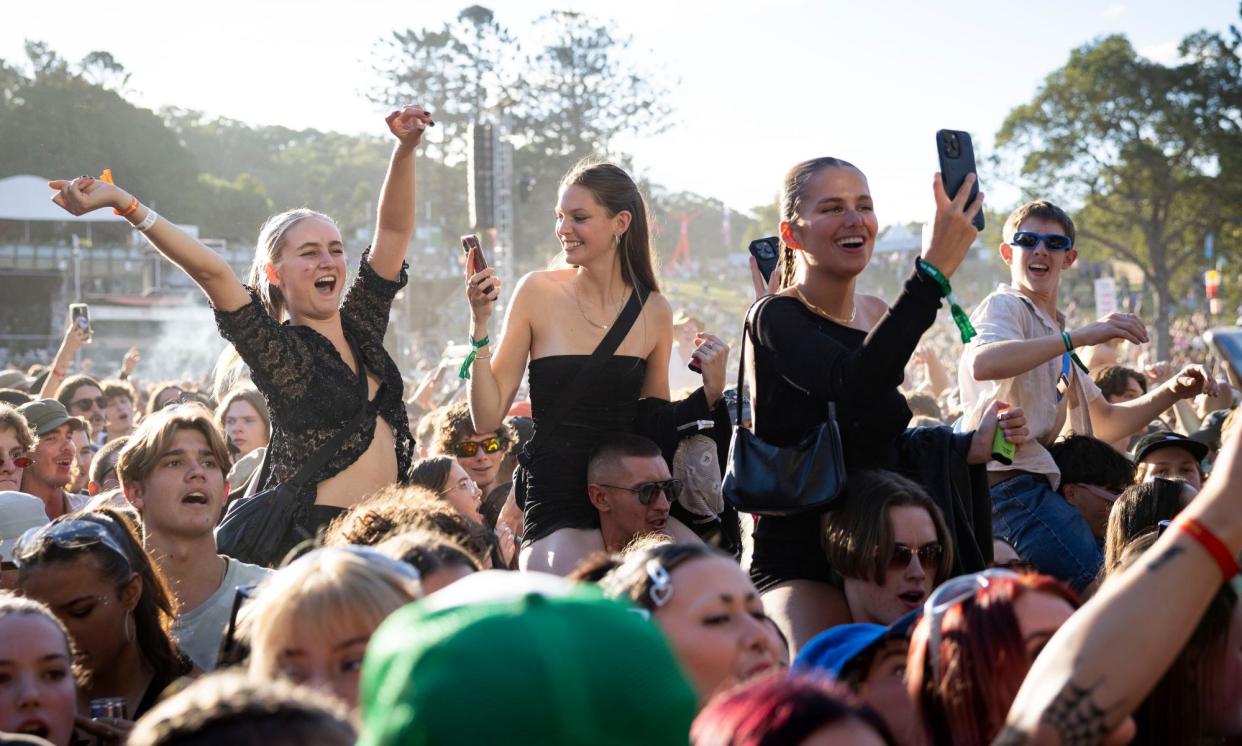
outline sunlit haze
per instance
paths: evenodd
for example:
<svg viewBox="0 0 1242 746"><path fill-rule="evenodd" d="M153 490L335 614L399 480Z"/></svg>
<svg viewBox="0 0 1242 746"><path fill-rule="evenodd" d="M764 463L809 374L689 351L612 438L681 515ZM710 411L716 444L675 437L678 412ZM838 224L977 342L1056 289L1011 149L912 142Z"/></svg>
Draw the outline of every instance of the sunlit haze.
<svg viewBox="0 0 1242 746"><path fill-rule="evenodd" d="M631 35L642 60L669 80L675 126L660 136L617 142L618 149L632 154L638 172L670 189L695 191L742 210L774 200L783 172L796 161L825 153L852 160L868 174L882 223L925 219L930 211L930 176L936 167L933 132L942 126L972 131L984 156L1008 110L1030 99L1047 73L1064 64L1071 49L1108 33L1125 33L1141 53L1166 62L1175 58L1177 41L1196 29L1222 30L1237 17L1236 2L1200 0L1127 2L1049 1L1035 6L994 2L927 3L923 2L857 3L774 0L729 3L577 0L564 6L614 21L617 33ZM204 5L132 0L126 4L5 2L8 19L0 27L0 57L22 62L24 39L42 40L71 61L97 49L110 51L132 74L128 96L145 107L172 105L250 122L382 134L381 110L362 93L377 80L371 65L375 41L395 30L438 26L468 4L461 0L327 2L322 0L221 0ZM485 2L518 38L528 34L532 20L553 7L545 2ZM1011 185L984 182L993 210L1008 206L1018 195Z"/></svg>

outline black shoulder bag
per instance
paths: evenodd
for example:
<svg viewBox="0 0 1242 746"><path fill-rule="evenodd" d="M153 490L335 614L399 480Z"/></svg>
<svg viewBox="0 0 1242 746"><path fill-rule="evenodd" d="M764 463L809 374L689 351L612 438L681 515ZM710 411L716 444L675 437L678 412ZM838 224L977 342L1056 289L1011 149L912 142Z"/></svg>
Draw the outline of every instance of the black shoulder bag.
<svg viewBox="0 0 1242 746"><path fill-rule="evenodd" d="M739 511L768 516L787 516L829 508L841 492L846 480L840 433L836 421L834 403L829 401L825 420L793 446L779 447L766 442L742 427L741 409L739 405L722 488L725 499ZM746 318L741 345L738 380L739 395L745 390L746 346L751 340L752 326L760 308L774 296L766 296L753 305ZM757 415L757 403L752 396L752 410Z"/></svg>
<svg viewBox="0 0 1242 746"><path fill-rule="evenodd" d="M365 366L361 355L353 340L348 340L358 368L357 388L362 404L355 417L308 457L292 478L266 490L256 491L270 469L270 443L246 495L231 502L222 521L215 530L217 550L242 562L270 567L283 559L280 555L287 534L293 527L294 504L299 493L341 447L345 441L362 423L369 408Z"/></svg>
<svg viewBox="0 0 1242 746"><path fill-rule="evenodd" d="M621 344L641 312L649 292L645 287L635 286L626 304L616 321L592 353L590 357L566 389L565 394L557 399L552 410L544 418L544 435L557 428L582 394L588 382L594 379L595 375ZM518 455L519 464L513 475L514 495L520 507L525 507L528 470L530 457L524 448Z"/></svg>

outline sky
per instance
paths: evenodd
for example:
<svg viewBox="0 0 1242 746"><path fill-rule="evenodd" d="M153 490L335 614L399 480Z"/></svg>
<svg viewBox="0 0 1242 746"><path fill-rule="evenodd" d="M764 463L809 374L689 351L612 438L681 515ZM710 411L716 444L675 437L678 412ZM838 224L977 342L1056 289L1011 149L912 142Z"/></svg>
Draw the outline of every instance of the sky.
<svg viewBox="0 0 1242 746"><path fill-rule="evenodd" d="M1235 0L1159 0L1045 0L1036 4L1000 0L916 1L764 0L757 2L682 0L570 0L558 5L527 0L498 0L486 4L517 37L528 37L533 20L554 7L585 12L610 23L618 35L632 35L629 51L668 82L674 126L662 135L619 141L641 174L671 190L689 190L715 198L740 211L775 200L785 170L805 158L831 154L853 162L867 174L882 224L928 219L932 211L931 177L936 168L934 131L946 127L972 132L981 158L991 152L993 137L1011 108L1030 100L1047 74L1066 63L1070 50L1108 33L1124 33L1144 56L1171 63L1182 36L1200 29L1223 30L1240 19ZM395 30L439 26L468 4L467 0L214 0L208 4L163 0L129 0L124 4L0 0L6 19L0 26L0 59L24 61L23 41L41 39L70 61L104 48L132 73L130 99L149 108L171 105L257 123L383 135L383 111L363 94L378 80L372 69L375 43ZM1008 208L1018 198L1015 185L983 182L991 209Z"/></svg>

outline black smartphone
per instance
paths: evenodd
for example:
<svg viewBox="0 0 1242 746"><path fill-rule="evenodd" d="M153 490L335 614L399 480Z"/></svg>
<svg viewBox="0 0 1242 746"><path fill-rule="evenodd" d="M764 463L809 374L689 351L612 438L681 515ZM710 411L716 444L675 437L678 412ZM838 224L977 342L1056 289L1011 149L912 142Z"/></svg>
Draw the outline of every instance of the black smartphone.
<svg viewBox="0 0 1242 746"><path fill-rule="evenodd" d="M943 129L936 133L937 148L942 179L947 195L951 199L958 193L968 174L976 174L976 181L972 186L967 204L974 200L978 193L978 184L975 157L971 138L968 132ZM979 232L984 229L984 215L981 209L972 222Z"/></svg>
<svg viewBox="0 0 1242 746"><path fill-rule="evenodd" d="M69 308L72 320L75 326L88 334L92 334L88 305L84 303L72 303Z"/></svg>
<svg viewBox="0 0 1242 746"><path fill-rule="evenodd" d="M461 237L461 242L463 251L469 257L473 249L474 251L474 259L471 265L471 274L476 274L487 268L488 264L482 250L478 236L474 234L469 234Z"/></svg>
<svg viewBox="0 0 1242 746"><path fill-rule="evenodd" d="M772 273L777 265L780 252L780 242L778 237L772 236L753 240L748 247L749 252L756 260L765 283L769 282Z"/></svg>
<svg viewBox="0 0 1242 746"><path fill-rule="evenodd" d="M1231 385L1235 388L1242 388L1242 328L1234 326L1212 328L1204 334L1205 339L1216 351L1225 364L1226 371Z"/></svg>

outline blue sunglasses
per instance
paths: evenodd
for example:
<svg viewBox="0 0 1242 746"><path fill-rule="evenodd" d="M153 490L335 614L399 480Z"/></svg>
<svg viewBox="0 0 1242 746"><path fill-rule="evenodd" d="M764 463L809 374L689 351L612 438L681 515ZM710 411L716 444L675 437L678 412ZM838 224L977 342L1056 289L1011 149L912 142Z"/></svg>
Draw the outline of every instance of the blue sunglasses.
<svg viewBox="0 0 1242 746"><path fill-rule="evenodd" d="M1061 234L1044 234L1028 231L1019 231L1014 234L1009 243L1025 250L1034 250L1042 240L1045 248L1050 251L1064 251L1072 248L1074 242L1068 236Z"/></svg>

